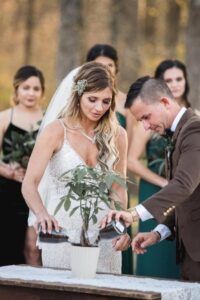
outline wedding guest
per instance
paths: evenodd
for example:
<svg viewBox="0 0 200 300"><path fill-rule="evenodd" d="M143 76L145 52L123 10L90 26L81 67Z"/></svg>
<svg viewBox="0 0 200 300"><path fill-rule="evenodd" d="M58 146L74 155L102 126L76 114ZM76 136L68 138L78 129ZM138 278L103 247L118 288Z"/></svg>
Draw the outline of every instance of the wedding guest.
<svg viewBox="0 0 200 300"><path fill-rule="evenodd" d="M0 265L21 264L26 263L35 264L39 264L40 260L40 252L32 242L35 238L35 233L33 228L27 229L28 208L21 193L21 186L26 170L26 164L37 135L38 123L42 118L42 110L40 104L44 91L44 78L42 72L34 66L27 65L20 68L14 76L13 85L14 89L13 102L14 106L4 111L0 112L0 144L3 157L0 166L0 187L1 209L0 225L1 231L1 242Z"/></svg>
<svg viewBox="0 0 200 300"><path fill-rule="evenodd" d="M29 162L28 168L23 183L22 191L27 204L37 217L37 224L36 229L39 225L44 232L51 231L53 226L57 231L59 226L66 228L68 234L71 241L76 240L80 235L82 222L80 214L77 210L72 216L62 208L55 217L53 216L55 209L59 202L61 197L66 194L65 182L59 181L60 176L65 172L79 165L84 165L115 170L125 177L126 171L127 147L127 138L125 130L118 124L115 115L115 90L113 77L108 68L98 63L90 62L77 69L73 70L64 80L53 98L53 102L49 106L43 122L41 132L38 138ZM69 262L70 248L69 243L57 244L49 244L41 243L43 266L66 268L70 268ZM104 272L121 273L121 253L115 252L111 241L102 240L100 243L100 256L98 264L98 271ZM114 187L120 197L122 208L127 206L126 191L116 183ZM126 235L119 240L115 240L116 246L120 241L126 249L130 241L130 237ZM98 222L109 208L105 205L103 210L99 210L97 217ZM90 230L98 231L98 224L91 225ZM40 196L45 195L45 187L48 193L46 201ZM39 183L43 193L38 192ZM57 113L62 109L59 119ZM72 198L72 206L76 203ZM46 181L43 181L45 175Z"/></svg>
<svg viewBox="0 0 200 300"><path fill-rule="evenodd" d="M161 62L156 68L154 77L163 79L167 84L177 102L181 107L183 106L187 108L191 106L191 105L188 99L189 89L189 85L186 67L184 63L178 60L172 60L168 59Z"/></svg>
<svg viewBox="0 0 200 300"><path fill-rule="evenodd" d="M166 138L150 131L146 131L139 121L134 127L134 132L131 146L128 155L128 163L129 169L140 177L138 198L140 203L157 192L168 183L165 177L164 165L165 149L167 145L167 141ZM162 243L158 244L150 249L145 257L137 257L136 275L151 276L167 278L180 278L179 269L176 263L176 259L175 242L167 241L167 240ZM159 78L164 79L178 104L182 107L189 107L190 105L188 101L189 85L187 77L186 67L181 61L175 60L163 60L157 67L155 73L155 78ZM149 220L146 222L139 222L139 231L143 232L152 230L156 224L156 220ZM144 152L146 152L147 166L144 165L141 160Z"/></svg>
<svg viewBox="0 0 200 300"><path fill-rule="evenodd" d="M92 61L98 62L108 66L117 81L117 77L119 70L119 62L117 50L112 46L107 44L97 44L92 47L89 50L87 54L86 60L87 62ZM132 130L134 119L130 112L124 106L126 98L126 94L121 91L117 88L116 99L116 112L117 118L121 126L125 128L127 132L128 136L128 140L130 140L132 136Z"/></svg>
<svg viewBox="0 0 200 300"><path fill-rule="evenodd" d="M119 71L119 63L117 50L113 46L106 44L97 44L88 50L86 61L95 61L107 66L115 77L117 80L117 75ZM128 136L128 144L129 146L132 136L132 131L133 127L134 119L129 110L125 109L124 107L126 96L127 95L118 89L117 88L116 101L116 115L119 122L122 127L126 129ZM133 263L132 252L130 248L125 251L123 251L122 256L122 274L133 274ZM131 235L131 227L128 230L129 235Z"/></svg>
<svg viewBox="0 0 200 300"><path fill-rule="evenodd" d="M107 222L114 214L116 219L120 218L124 220L127 226L139 218L144 221L154 217L160 223L153 231L146 233L140 233L133 239L132 246L133 250L138 254L147 252L146 247L175 234L177 246L176 250L181 272L181 278L190 281L200 281L200 260L199 217L200 167L200 161L199 157L200 147L200 118L189 108L182 107L178 104L164 81L160 79L151 78L147 77L140 78L132 84L127 95L126 106L130 108L137 120L142 122L145 129L154 131L160 134L168 134L169 143L166 152L167 178L169 182L164 188L131 210L131 212L110 212Z"/></svg>

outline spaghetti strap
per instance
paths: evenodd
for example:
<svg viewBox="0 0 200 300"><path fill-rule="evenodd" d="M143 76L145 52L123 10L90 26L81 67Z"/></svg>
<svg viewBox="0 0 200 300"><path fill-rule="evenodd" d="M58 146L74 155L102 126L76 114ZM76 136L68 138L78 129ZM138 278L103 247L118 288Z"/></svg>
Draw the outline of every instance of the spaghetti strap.
<svg viewBox="0 0 200 300"><path fill-rule="evenodd" d="M62 126L64 130L64 140L65 142L67 138L66 133L66 128L67 128L63 120L64 119L58 119L58 120Z"/></svg>
<svg viewBox="0 0 200 300"><path fill-rule="evenodd" d="M14 108L11 108L10 122L11 124L13 119Z"/></svg>

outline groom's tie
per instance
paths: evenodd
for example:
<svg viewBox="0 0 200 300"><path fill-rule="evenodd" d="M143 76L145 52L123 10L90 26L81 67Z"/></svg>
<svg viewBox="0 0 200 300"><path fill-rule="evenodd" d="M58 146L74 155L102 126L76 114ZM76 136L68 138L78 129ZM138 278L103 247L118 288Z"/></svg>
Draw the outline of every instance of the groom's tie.
<svg viewBox="0 0 200 300"><path fill-rule="evenodd" d="M172 170L171 165L172 161L171 163L171 155L174 149L174 147L172 141L173 133L175 132L172 132L170 128L166 128L168 129L165 129L165 133L164 136L167 140L167 145L165 149L166 165L166 171L168 180L171 179L172 174L171 173Z"/></svg>
<svg viewBox="0 0 200 300"><path fill-rule="evenodd" d="M165 132L164 136L168 138L169 139L171 139L174 133L170 128L166 128L165 131Z"/></svg>

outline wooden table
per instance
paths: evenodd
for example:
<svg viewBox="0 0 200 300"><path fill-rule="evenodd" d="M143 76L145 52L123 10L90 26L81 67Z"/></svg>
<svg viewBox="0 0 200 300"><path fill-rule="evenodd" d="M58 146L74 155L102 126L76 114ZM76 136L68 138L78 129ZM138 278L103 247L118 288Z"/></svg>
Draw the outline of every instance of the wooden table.
<svg viewBox="0 0 200 300"><path fill-rule="evenodd" d="M117 300L134 299L161 299L161 293L150 292L130 291L118 289L104 288L89 286L80 286L70 284L52 283L47 283L39 281L29 281L8 279L4 279L0 278L0 300L65 300L75 300L79 299L84 300L109 300L113 299Z"/></svg>
<svg viewBox="0 0 200 300"><path fill-rule="evenodd" d="M168 280L152 278L133 276L105 274L96 274L95 279L82 279L73 277L71 271L58 269L36 267L32 267L25 265L11 266L0 267L0 300L86 300L105 300L146 299L155 299L176 300L200 299L200 283L178 281L176 280Z"/></svg>
<svg viewBox="0 0 200 300"><path fill-rule="evenodd" d="M68 284L53 282L48 282L31 280L27 280L4 278L0 278L0 300L79 300L77 299L86 300L109 300L113 299L117 300L134 299L161 299L161 294L156 292L145 292L133 290L127 290L112 288L99 287L88 285L72 284Z"/></svg>

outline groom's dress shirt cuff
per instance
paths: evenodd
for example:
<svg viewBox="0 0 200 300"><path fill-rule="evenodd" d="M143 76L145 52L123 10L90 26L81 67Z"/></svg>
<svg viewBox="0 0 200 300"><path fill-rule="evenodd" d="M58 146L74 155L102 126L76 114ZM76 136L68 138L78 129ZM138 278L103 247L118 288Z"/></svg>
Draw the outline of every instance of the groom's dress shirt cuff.
<svg viewBox="0 0 200 300"><path fill-rule="evenodd" d="M139 216L142 221L146 221L146 220L154 218L153 217L153 215L142 205L140 204L135 207L135 208ZM166 225L162 224L158 224L153 230L153 231L157 231L159 232L161 237L160 241L164 240L165 239L171 235L171 231L170 230Z"/></svg>
<svg viewBox="0 0 200 300"><path fill-rule="evenodd" d="M153 217L151 214L143 205L140 204L135 207L135 208L139 216L142 221L145 221L149 219L152 219Z"/></svg>
<svg viewBox="0 0 200 300"><path fill-rule="evenodd" d="M156 226L153 230L153 231L157 231L159 232L161 237L160 241L164 240L165 239L171 235L171 231L167 226L163 224L160 224Z"/></svg>

